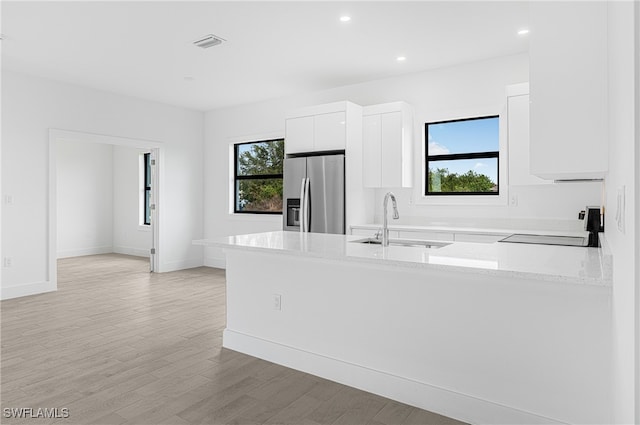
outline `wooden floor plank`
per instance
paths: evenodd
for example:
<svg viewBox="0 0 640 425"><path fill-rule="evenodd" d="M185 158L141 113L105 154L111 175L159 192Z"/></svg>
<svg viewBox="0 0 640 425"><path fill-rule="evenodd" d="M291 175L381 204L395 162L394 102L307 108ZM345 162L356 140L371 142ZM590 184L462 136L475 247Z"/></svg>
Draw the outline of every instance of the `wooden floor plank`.
<svg viewBox="0 0 640 425"><path fill-rule="evenodd" d="M147 259L115 254L99 255L58 260L58 291L1 302L0 400L2 408L68 408L70 416L66 419L2 418L5 424L172 424L276 424L319 425L332 424L456 424L460 422L259 359L222 348L222 334L226 319L225 306L226 288L224 271L205 267L162 274L149 274Z"/></svg>

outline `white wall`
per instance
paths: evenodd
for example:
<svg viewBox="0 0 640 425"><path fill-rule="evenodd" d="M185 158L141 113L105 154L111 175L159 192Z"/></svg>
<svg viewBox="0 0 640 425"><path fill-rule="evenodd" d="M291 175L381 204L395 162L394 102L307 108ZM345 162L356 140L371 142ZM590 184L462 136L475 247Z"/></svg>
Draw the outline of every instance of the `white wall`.
<svg viewBox="0 0 640 425"><path fill-rule="evenodd" d="M113 147L109 145L88 143L84 144L72 142L59 142L56 147L57 179L57 257L61 258L112 252L113 238Z"/></svg>
<svg viewBox="0 0 640 425"><path fill-rule="evenodd" d="M164 184L160 189L161 207L160 272L202 265L202 248L192 246L191 241L202 237L203 220L202 193L203 182L202 167L203 113L108 93L2 70L2 194L14 196L13 205L3 205L2 218L2 254L14 258L13 267L2 269L2 298L6 298L56 289L48 279L48 244L47 231L48 215L49 148L48 129L52 128L162 142L164 154L164 169L160 171Z"/></svg>
<svg viewBox="0 0 640 425"><path fill-rule="evenodd" d="M150 226L140 225L140 207L139 203L141 186L140 175L140 156L148 150L119 146L114 146L113 153L113 252L124 254L148 257L152 244Z"/></svg>
<svg viewBox="0 0 640 425"><path fill-rule="evenodd" d="M300 107L343 100L348 100L363 106L400 100L408 102L414 109L414 189L393 189L398 196L401 221L412 222L427 218L459 218L463 219L492 218L504 220L510 218L539 218L576 220L578 212L586 205L597 205L601 203L601 185L597 183L563 185L523 186L512 189L518 196L518 206L483 206L463 209L459 206L416 205L421 189L421 148L424 122L502 112L505 101L505 86L528 81L528 55L511 56L337 88L320 92L237 107L210 111L205 116L205 159L208 165L205 171L205 237L274 230L281 228L281 217L239 217L228 214L229 143L266 134L284 135L284 112ZM211 265L223 265L222 252L209 247L205 254L205 263ZM385 192L379 189L376 201L376 215L381 216L381 195Z"/></svg>
<svg viewBox="0 0 640 425"><path fill-rule="evenodd" d="M634 27L634 8L640 7L637 2L611 2L608 6L609 38L608 42L609 56L609 171L605 182L607 190L605 234L613 255L613 372L614 418L616 423L638 423L639 418L635 417L640 397L636 380L638 376L636 353L638 333L636 326L637 275L639 252L636 244L638 220L637 201L635 197L638 192L639 171L635 162L638 154L637 133L638 111L635 104L638 95L637 74L640 70L635 62L639 45ZM626 199L624 211L625 219L624 230L618 228L616 220L618 191L624 186Z"/></svg>

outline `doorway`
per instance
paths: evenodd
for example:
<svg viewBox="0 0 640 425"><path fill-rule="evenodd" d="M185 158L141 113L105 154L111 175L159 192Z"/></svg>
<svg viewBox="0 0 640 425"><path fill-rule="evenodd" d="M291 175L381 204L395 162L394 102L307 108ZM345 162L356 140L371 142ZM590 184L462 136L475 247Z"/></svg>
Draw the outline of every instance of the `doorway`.
<svg viewBox="0 0 640 425"><path fill-rule="evenodd" d="M63 130L50 129L49 134L49 259L48 269L49 279L57 287L57 258L112 252L149 257L149 272L159 271L161 248L161 239L159 222L161 181L160 174L163 147L161 142L134 139Z"/></svg>

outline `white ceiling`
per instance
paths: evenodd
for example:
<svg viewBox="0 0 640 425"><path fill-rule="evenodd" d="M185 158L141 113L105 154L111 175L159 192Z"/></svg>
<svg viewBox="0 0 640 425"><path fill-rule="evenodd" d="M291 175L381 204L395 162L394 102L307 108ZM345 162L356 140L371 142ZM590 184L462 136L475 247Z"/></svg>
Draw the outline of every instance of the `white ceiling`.
<svg viewBox="0 0 640 425"><path fill-rule="evenodd" d="M515 33L528 24L528 5L521 1L410 1L311 2L307 1L269 2L167 1L123 2L44 2L2 1L2 68L202 111L324 89L429 69L528 51L527 39ZM193 41L206 34L214 34L227 40L224 44L204 50L192 45ZM339 17L346 14L353 18L349 23L340 22ZM399 55L406 56L406 62L395 61Z"/></svg>

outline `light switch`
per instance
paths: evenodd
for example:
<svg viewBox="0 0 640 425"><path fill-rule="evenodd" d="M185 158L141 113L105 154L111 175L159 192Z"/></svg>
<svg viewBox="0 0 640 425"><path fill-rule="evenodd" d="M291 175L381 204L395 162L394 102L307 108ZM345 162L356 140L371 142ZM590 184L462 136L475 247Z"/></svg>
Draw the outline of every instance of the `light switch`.
<svg viewBox="0 0 640 425"><path fill-rule="evenodd" d="M273 309L277 311L280 311L281 309L281 295L279 294L273 294Z"/></svg>
<svg viewBox="0 0 640 425"><path fill-rule="evenodd" d="M617 194L616 211L615 220L616 218L617 227L620 232L624 234L625 232L625 211L626 197L625 193L627 188L624 185L620 187L619 186Z"/></svg>

